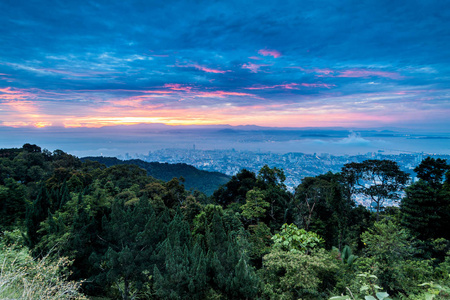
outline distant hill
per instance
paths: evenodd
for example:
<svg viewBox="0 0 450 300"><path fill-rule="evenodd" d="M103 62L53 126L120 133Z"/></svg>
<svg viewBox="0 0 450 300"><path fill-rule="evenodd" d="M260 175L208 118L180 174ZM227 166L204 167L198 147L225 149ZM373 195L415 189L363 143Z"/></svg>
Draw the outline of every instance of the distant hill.
<svg viewBox="0 0 450 300"><path fill-rule="evenodd" d="M126 161L118 159L114 157L85 157L80 160L85 161L87 160L96 161L105 165L108 167L121 164L130 164L139 166L147 171L148 175L161 180L168 181L175 177L183 177L185 180L184 184L186 189L196 189L208 195L210 195L220 186L226 183L230 180L229 176L222 173L200 170L190 165L180 163L174 164L154 162L146 162L140 159L126 160Z"/></svg>

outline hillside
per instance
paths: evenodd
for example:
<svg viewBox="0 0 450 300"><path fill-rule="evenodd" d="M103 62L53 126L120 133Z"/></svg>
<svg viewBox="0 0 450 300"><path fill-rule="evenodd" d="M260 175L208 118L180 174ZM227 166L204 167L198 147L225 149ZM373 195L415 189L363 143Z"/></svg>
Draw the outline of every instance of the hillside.
<svg viewBox="0 0 450 300"><path fill-rule="evenodd" d="M138 166L146 170L149 175L155 178L167 181L175 177L183 177L185 180L184 184L187 189L196 189L208 195L210 195L220 186L226 183L230 180L230 177L222 173L216 172L212 172L201 170L189 165L180 163L176 164L153 162L147 162L137 159L123 161L114 157L85 157L80 159L84 162L85 160L96 161L105 165L108 167L123 164L130 164Z"/></svg>

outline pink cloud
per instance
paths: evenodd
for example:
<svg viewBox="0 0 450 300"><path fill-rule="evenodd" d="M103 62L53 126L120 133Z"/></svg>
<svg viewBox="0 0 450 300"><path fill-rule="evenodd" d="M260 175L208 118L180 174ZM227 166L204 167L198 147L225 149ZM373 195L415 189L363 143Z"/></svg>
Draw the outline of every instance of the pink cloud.
<svg viewBox="0 0 450 300"><path fill-rule="evenodd" d="M403 78L401 75L395 72L389 72L376 70L360 69L350 69L348 70L340 71L338 75L334 76L337 77L357 78L360 77L365 78L373 76L384 77L392 79L399 79Z"/></svg>
<svg viewBox="0 0 450 300"><path fill-rule="evenodd" d="M200 92L194 96L199 97L204 97L219 98L223 98L226 96L254 96L254 95L247 93L235 92L217 91L214 91L210 92Z"/></svg>
<svg viewBox="0 0 450 300"><path fill-rule="evenodd" d="M256 60L260 60L263 58L255 56L251 56L251 57L248 58L251 59Z"/></svg>
<svg viewBox="0 0 450 300"><path fill-rule="evenodd" d="M162 87L167 88L168 88L175 91L184 91L188 92L191 91L192 87L188 86L184 86L180 84L166 84Z"/></svg>
<svg viewBox="0 0 450 300"><path fill-rule="evenodd" d="M331 69L326 68L324 69L320 69L316 68L311 70L313 70L313 72L326 75L332 74L334 71Z"/></svg>
<svg viewBox="0 0 450 300"><path fill-rule="evenodd" d="M306 69L302 67L288 67L291 68L295 68L307 73L314 73L318 74L317 77L330 77L353 78L366 78L374 76L387 78L394 79L402 79L403 77L399 73L395 72L384 71L378 70L358 68L347 69L339 70L335 70L328 68L322 68L324 69L318 68Z"/></svg>
<svg viewBox="0 0 450 300"><path fill-rule="evenodd" d="M228 71L227 71L215 69L210 68L196 64L192 66L199 70L210 73L218 73L223 74L227 72L230 72Z"/></svg>
<svg viewBox="0 0 450 300"><path fill-rule="evenodd" d="M136 92L140 92L148 94L170 94L174 93L173 91L163 90L147 90L145 91L134 91Z"/></svg>
<svg viewBox="0 0 450 300"><path fill-rule="evenodd" d="M335 85L333 84L317 83L302 83L301 86L306 87L321 87L330 89L331 87L335 87Z"/></svg>
<svg viewBox="0 0 450 300"><path fill-rule="evenodd" d="M311 88L311 87L324 88L328 88L335 87L335 85L334 84L316 83L300 83L302 84L294 83L290 83L288 84L273 85L271 86L259 85L251 87L246 88L244 89L252 90L273 89L279 88L283 89L294 90L298 90L299 86Z"/></svg>
<svg viewBox="0 0 450 300"><path fill-rule="evenodd" d="M277 58L281 56L281 54L280 52L276 50L266 49L262 49L258 51L258 53L264 56L274 56L272 57Z"/></svg>
<svg viewBox="0 0 450 300"><path fill-rule="evenodd" d="M246 88L244 89L253 90L272 89L279 88L286 89L290 89L290 90L294 89L298 89L298 87L296 87L300 84L294 83L291 83L287 84L274 85L270 86L264 85L259 85L251 87Z"/></svg>
<svg viewBox="0 0 450 300"><path fill-rule="evenodd" d="M250 62L242 65L243 70L244 69L248 69L253 73L258 73L260 68L264 66L270 66L266 64L254 64Z"/></svg>
<svg viewBox="0 0 450 300"><path fill-rule="evenodd" d="M192 67L205 72L210 73L216 73L223 74L228 72L232 72L229 70L223 70L215 69L203 66L196 63L194 64L181 65L177 64L174 66L179 67Z"/></svg>
<svg viewBox="0 0 450 300"><path fill-rule="evenodd" d="M316 73L323 74L327 75L335 72L335 70L330 69L326 68L322 69L317 68L311 69L306 69L302 67L296 66L292 67L287 67L289 68L298 69L306 73Z"/></svg>
<svg viewBox="0 0 450 300"><path fill-rule="evenodd" d="M7 87L5 88L0 88L0 99L5 100L19 100L29 98L33 98L36 96L24 90L20 89L11 89L11 87Z"/></svg>

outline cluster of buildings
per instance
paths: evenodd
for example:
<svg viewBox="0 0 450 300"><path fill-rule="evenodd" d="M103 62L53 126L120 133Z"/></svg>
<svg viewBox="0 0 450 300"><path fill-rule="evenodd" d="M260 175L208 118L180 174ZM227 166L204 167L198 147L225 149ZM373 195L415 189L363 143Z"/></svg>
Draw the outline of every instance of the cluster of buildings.
<svg viewBox="0 0 450 300"><path fill-rule="evenodd" d="M286 177L285 185L292 190L299 184L304 177L315 176L326 173L330 171L334 173L340 171L344 164L352 162L361 162L368 159L386 159L396 161L401 167L403 171L410 173L413 180L415 175L413 169L427 156L438 158L450 159L450 155L439 155L420 153L400 154L396 155L386 154L382 151L376 152L372 152L362 155L351 155L336 156L325 153L319 154L289 153L283 154L270 152L252 151L220 150L199 150L194 147L191 149L165 149L150 151L147 155L143 154L136 154L131 157L128 153L121 159L128 159L135 158L150 162L152 161L172 163L185 163L194 166L199 169L203 170L220 172L229 175L234 175L244 168L257 173L266 164L271 168L276 167L284 170Z"/></svg>

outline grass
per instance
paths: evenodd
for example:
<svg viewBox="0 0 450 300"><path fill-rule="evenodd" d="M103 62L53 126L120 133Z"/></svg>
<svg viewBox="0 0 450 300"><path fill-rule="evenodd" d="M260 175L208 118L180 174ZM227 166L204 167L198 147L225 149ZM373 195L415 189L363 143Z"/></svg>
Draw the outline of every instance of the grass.
<svg viewBox="0 0 450 300"><path fill-rule="evenodd" d="M52 258L48 255L41 259L33 259L27 249L16 245L3 246L0 250L0 299L87 299L84 295L79 292L81 283L66 280L68 275L67 270L70 262L66 257Z"/></svg>

